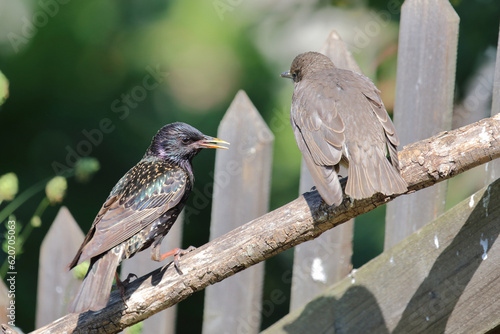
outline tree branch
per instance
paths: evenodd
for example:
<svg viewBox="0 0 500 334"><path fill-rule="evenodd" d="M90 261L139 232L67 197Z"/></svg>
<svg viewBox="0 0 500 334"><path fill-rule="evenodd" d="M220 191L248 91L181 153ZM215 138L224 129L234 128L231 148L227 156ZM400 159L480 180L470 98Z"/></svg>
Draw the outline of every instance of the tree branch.
<svg viewBox="0 0 500 334"><path fill-rule="evenodd" d="M206 244L182 258L181 265L184 274L180 275L170 264L140 278L126 286L126 305L121 299L118 292L112 293L107 307L99 312L88 312L80 314L70 314L32 333L64 332L83 333L116 333L162 310L174 305L207 286L218 282L242 270L303 242L317 237L327 230L348 220L382 205L396 197L388 197L378 194L370 198L351 203L346 200L340 207L329 207L324 204L317 192L307 192L295 200L224 235ZM409 185L409 192L428 187L479 165L500 157L500 115L457 129L441 133L428 139L407 146L399 153L403 176Z"/></svg>

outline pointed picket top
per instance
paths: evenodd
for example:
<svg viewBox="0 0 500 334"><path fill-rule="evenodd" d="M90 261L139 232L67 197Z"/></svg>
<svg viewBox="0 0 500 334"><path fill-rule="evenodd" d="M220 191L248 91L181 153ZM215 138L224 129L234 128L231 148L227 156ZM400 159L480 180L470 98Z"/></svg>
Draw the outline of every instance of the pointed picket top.
<svg viewBox="0 0 500 334"><path fill-rule="evenodd" d="M491 117L499 113L500 113L500 34L497 45L497 51L495 68L493 86L492 106L491 111ZM499 159L486 163L485 168L488 176L486 180L486 185L493 181L500 177L500 159Z"/></svg>
<svg viewBox="0 0 500 334"><path fill-rule="evenodd" d="M231 152L234 148L234 143L240 143L246 147L239 147L247 150L250 143L256 144L259 143L269 143L274 141L274 136L262 117L249 98L245 91L239 90L223 118L219 126L218 132L218 136L224 136L224 140L229 141L232 145L228 151L217 151L217 153L222 152ZM242 138L241 136L246 133L249 136Z"/></svg>
<svg viewBox="0 0 500 334"><path fill-rule="evenodd" d="M76 294L80 285L80 281L75 278L72 272L67 271L67 266L73 258L84 239L84 235L77 223L67 208L63 206L60 209L55 219L47 233L42 243L40 251L37 303L36 326L37 328L45 325L59 318L67 313L67 308L72 299Z"/></svg>
<svg viewBox="0 0 500 334"><path fill-rule="evenodd" d="M336 67L343 69L346 69L360 73L362 73L357 63L341 38L338 33L334 30L332 30L323 45L319 52L327 56L332 60Z"/></svg>
<svg viewBox="0 0 500 334"><path fill-rule="evenodd" d="M406 0L402 7L399 34L394 122L400 141L399 149L408 144L424 139L451 128L452 120L459 23L459 18L448 0ZM386 229L384 249L388 249L444 212L447 188L447 182L445 181L413 194L401 197L388 204L386 214Z"/></svg>
<svg viewBox="0 0 500 334"><path fill-rule="evenodd" d="M326 288L345 277L351 270L352 245L354 219L326 232L315 240L295 246L294 265L292 273L292 281L290 310L296 309L304 305ZM361 73L361 70L343 41L336 31L332 30L319 52L330 58L336 67ZM301 194L310 190L314 185L311 174L302 158L299 192ZM340 175L346 176L346 172L342 167Z"/></svg>
<svg viewBox="0 0 500 334"><path fill-rule="evenodd" d="M228 150L217 150L216 155L214 189L214 199L212 215L211 238L215 238L258 216L267 212L268 200L268 191L263 193L264 197L260 200L253 195L269 188L271 168L272 150L274 136L262 117L244 91L239 90L219 125L217 136L231 143ZM234 207L248 208L242 213L228 210L227 205L230 201ZM221 200L224 197L227 201Z"/></svg>
<svg viewBox="0 0 500 334"><path fill-rule="evenodd" d="M228 150L217 150L216 155L210 238L212 240L243 224L268 212L272 158L274 136L244 91L240 90L234 99L219 126L217 137L225 140L231 143ZM203 334L224 333L229 329L249 333L258 333L260 328L261 303L264 268L264 263L260 263L216 285L207 287L205 294L204 322L202 330Z"/></svg>

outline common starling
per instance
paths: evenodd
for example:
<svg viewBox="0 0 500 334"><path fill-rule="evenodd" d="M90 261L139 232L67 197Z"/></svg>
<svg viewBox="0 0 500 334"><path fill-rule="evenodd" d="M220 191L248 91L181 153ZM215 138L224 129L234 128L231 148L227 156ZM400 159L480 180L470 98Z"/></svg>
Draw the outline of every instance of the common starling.
<svg viewBox="0 0 500 334"><path fill-rule="evenodd" d="M407 184L400 174L397 147L399 141L395 129L380 97L380 92L368 78L355 72L337 68L327 56L314 52L308 52L299 55L293 60L290 71L282 73L282 77L294 80L294 89L291 107L291 122L296 141L315 183L317 190L328 205L341 205L343 198L342 189L338 178L339 164L348 168L348 176L345 192L350 198L357 199L367 198L378 192L387 195L406 192Z"/></svg>
<svg viewBox="0 0 500 334"><path fill-rule="evenodd" d="M96 311L106 306L116 269L122 260L128 258L152 245L151 256L153 260L160 261L171 255L175 255L175 264L183 250L176 249L161 256L160 251L161 241L169 231L184 206L193 186L194 178L191 161L203 148L228 148L218 144L229 144L222 140L204 135L192 126L182 123L173 123L165 126L158 131L142 160L131 169L118 181L100 210L74 259L69 265L69 269L90 258L90 267L85 277L79 292L70 308L70 312L80 313L89 310Z"/></svg>

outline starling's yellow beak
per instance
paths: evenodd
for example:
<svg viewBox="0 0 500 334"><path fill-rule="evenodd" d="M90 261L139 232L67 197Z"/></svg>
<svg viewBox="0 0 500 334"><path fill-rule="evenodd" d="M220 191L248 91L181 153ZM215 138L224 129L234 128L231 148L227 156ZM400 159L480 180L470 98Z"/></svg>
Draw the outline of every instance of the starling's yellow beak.
<svg viewBox="0 0 500 334"><path fill-rule="evenodd" d="M286 71L280 74L280 76L284 78L287 78L292 79L292 73L291 75L290 71Z"/></svg>
<svg viewBox="0 0 500 334"><path fill-rule="evenodd" d="M206 136L205 139L201 140L197 142L199 146L205 148L223 149L227 149L229 148L221 145L218 145L218 143L223 144L230 145L230 143L226 141L217 138Z"/></svg>

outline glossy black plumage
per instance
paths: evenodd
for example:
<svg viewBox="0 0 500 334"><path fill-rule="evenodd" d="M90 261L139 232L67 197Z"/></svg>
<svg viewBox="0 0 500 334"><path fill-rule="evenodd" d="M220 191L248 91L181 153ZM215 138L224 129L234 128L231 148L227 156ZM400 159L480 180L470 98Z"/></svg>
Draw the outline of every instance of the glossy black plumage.
<svg viewBox="0 0 500 334"><path fill-rule="evenodd" d="M204 135L196 129L184 123L174 123L165 126L158 132L142 160L125 174L114 187L98 214L74 259L69 265L70 269L84 261L90 259L91 264L82 286L71 307L70 312L82 312L88 310L98 310L106 306L116 268L123 259L130 258L136 253L152 246L151 255L153 260L161 261L160 245L163 238L168 232L183 208L193 186L194 179L191 162L194 156L203 148L226 148L216 144L227 142Z"/></svg>
<svg viewBox="0 0 500 334"><path fill-rule="evenodd" d="M342 189L338 178L339 164L348 168L348 176L345 193L354 199L367 198L378 192L388 195L406 192L407 184L400 175L397 148L399 141L392 123L380 97L380 92L368 78L358 73L337 68L327 56L315 52L308 52L299 55L293 60L290 71L281 75L295 81L291 110L291 122L297 143L315 183L316 188L326 203L340 205L343 199ZM388 151L390 158L385 158Z"/></svg>

